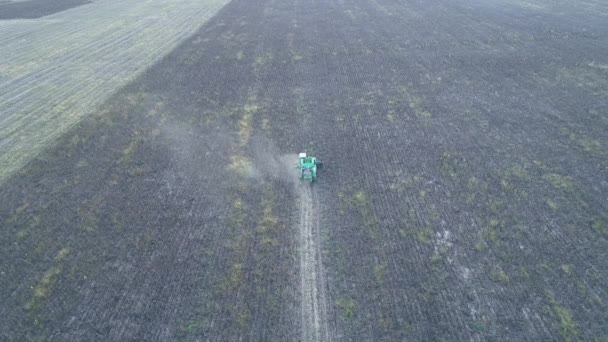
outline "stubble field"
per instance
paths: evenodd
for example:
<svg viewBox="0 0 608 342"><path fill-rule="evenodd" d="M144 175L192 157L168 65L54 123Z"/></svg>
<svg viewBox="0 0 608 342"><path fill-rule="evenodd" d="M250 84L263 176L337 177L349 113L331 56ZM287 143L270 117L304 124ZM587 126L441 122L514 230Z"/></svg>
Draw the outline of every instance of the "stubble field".
<svg viewBox="0 0 608 342"><path fill-rule="evenodd" d="M108 69L129 70L121 80L70 73L70 60L49 60L48 68L27 67L32 75L7 62L14 52L0 54L0 80L6 89L33 89L21 106L0 96L0 153L0 227L0 336L5 340L352 341L578 341L602 341L608 338L608 252L608 35L608 5L600 1L558 2L551 1L231 0L181 44L150 56L132 69L120 66L123 49L107 53ZM296 152L310 152L325 162L313 187L297 181ZM16 38L16 21L0 21L0 40L9 41L27 57L40 46L23 46ZM67 85L43 91L23 84L23 77L68 77ZM99 89L70 93L76 103L50 114L47 99L63 101L66 91L90 84L99 79ZM177 11L174 20L191 29L198 17ZM26 132L25 138L14 139L10 130ZM67 15L92 3L52 15ZM162 24L147 31L164 33ZM195 1L182 4L202 9Z"/></svg>

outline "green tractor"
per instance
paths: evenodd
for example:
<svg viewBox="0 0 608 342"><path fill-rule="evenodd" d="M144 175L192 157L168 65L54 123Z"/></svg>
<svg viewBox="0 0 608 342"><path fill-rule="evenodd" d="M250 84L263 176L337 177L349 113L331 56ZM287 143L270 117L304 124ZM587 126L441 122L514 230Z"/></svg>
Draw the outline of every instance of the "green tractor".
<svg viewBox="0 0 608 342"><path fill-rule="evenodd" d="M300 170L300 178L304 180L308 180L311 182L315 181L317 177L317 168L322 168L322 163L318 161L315 157L309 156L305 153L299 153L299 162L298 166Z"/></svg>

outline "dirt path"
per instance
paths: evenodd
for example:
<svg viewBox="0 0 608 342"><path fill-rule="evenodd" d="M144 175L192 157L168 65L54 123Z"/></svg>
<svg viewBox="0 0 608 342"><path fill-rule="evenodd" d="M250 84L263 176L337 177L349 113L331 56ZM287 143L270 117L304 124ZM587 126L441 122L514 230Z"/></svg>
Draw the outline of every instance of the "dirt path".
<svg viewBox="0 0 608 342"><path fill-rule="evenodd" d="M330 341L327 318L327 304L325 292L325 287L326 281L320 251L320 231L319 218L317 210L318 206L318 199L316 198L314 188L304 185L299 188L300 212L300 219L299 226L301 251L300 258L300 272L302 299L301 307L302 341Z"/></svg>

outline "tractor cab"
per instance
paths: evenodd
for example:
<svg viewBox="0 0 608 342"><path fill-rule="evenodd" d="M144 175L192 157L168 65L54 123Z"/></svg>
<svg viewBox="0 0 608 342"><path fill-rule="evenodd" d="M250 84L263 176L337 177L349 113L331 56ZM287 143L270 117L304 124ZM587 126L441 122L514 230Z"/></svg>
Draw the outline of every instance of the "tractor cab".
<svg viewBox="0 0 608 342"><path fill-rule="evenodd" d="M315 157L311 157L306 155L306 153L299 153L299 160L300 178L303 179L312 181L316 180L317 174L316 175L317 169L317 161Z"/></svg>

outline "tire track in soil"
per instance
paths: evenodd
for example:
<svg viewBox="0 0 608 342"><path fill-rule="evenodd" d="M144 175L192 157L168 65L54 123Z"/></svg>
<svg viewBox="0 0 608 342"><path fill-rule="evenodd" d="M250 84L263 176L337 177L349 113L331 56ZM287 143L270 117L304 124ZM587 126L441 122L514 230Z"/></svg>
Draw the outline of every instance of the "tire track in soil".
<svg viewBox="0 0 608 342"><path fill-rule="evenodd" d="M301 291L301 311L302 341L330 341L327 317L327 303L325 289L326 280L320 250L320 228L318 210L318 199L313 188L308 186L300 186L298 190L299 194L300 214L299 226L300 240L300 269Z"/></svg>

